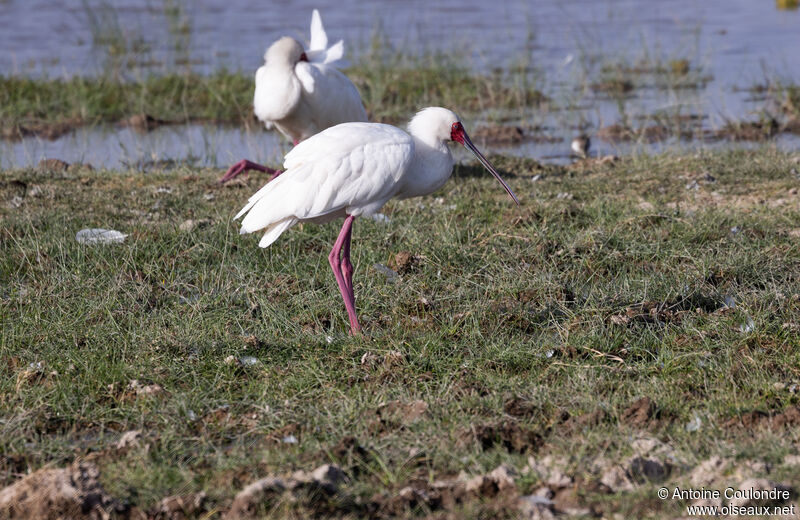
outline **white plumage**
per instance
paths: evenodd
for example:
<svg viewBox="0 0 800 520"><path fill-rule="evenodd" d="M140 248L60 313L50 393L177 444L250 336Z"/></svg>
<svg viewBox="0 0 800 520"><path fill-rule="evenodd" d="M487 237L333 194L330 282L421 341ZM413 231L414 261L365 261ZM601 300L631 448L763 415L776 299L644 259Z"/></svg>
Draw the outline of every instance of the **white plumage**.
<svg viewBox="0 0 800 520"><path fill-rule="evenodd" d="M342 59L344 55L344 45L341 39L329 48L327 44L328 40L320 15L317 9L313 9L310 30L310 40L309 47L306 53L309 61L313 63L332 64Z"/></svg>
<svg viewBox="0 0 800 520"><path fill-rule="evenodd" d="M406 198L430 193L441 187L451 175L454 160L446 142L455 141L469 148L518 204L516 197L496 171L471 142L457 116L448 109L432 107L421 111L409 123L407 132L389 125L374 123L344 123L327 129L302 142L285 156L283 173L260 189L234 218L244 216L240 233L264 232L259 245L266 248L281 236L283 232L299 222L323 223L338 218L344 218L344 225L328 258L344 301L352 333L358 333L360 327L355 309L355 299L352 281L353 266L350 262L350 243L353 219L358 216L374 214L392 197Z"/></svg>
<svg viewBox="0 0 800 520"><path fill-rule="evenodd" d="M331 126L350 121L367 121L367 115L357 89L347 77L335 68L334 64L343 58L344 50L342 39L330 47L318 10L312 13L310 46L306 52L298 41L290 37L283 37L272 44L264 54L265 63L257 71L255 77L254 112L268 130L275 127L295 144ZM280 172L248 160L243 159L230 167L219 181L223 184L248 170L257 170L270 173L274 179Z"/></svg>
<svg viewBox="0 0 800 520"><path fill-rule="evenodd" d="M329 127L340 123L354 121L367 121L367 115L357 89L350 80L335 67L334 63L343 57L344 50L342 39L328 49L328 40L318 10L313 10L311 26L311 42L306 52L298 41L290 37L283 37L271 45L264 54L265 63L257 70L255 78L254 111L257 117L268 126L273 125L293 142L299 142Z"/></svg>
<svg viewBox="0 0 800 520"><path fill-rule="evenodd" d="M414 154L414 142L410 135L396 127L374 123L344 123L330 128L300 143L285 156L283 173L258 191L236 217L247 214L242 223L241 233L248 233L265 229L267 232L258 245L266 248L284 231L296 223L307 220L322 223L349 215L373 214L397 193L403 173L407 171Z"/></svg>

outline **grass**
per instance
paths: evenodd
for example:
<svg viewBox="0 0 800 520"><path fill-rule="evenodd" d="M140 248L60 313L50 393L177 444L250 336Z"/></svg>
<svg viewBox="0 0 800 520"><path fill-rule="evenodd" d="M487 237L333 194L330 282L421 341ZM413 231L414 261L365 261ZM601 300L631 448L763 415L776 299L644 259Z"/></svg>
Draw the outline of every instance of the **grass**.
<svg viewBox="0 0 800 520"><path fill-rule="evenodd" d="M53 128L67 130L77 126L105 123L117 123L132 115L147 114L158 119L176 123L199 122L249 124L253 123L252 106L254 83L252 75L235 72L219 71L209 75L185 74L153 75L134 81L127 81L108 75L90 78L76 77L65 79L39 80L20 77L0 77L0 132L7 137L46 133ZM358 86L373 121L402 121L421 107L434 103L462 107L463 111L472 113L493 109L520 109L542 101L544 97L526 81L513 74L486 76L476 73L444 57L429 56L416 59L398 56L379 65L368 60L345 71Z"/></svg>
<svg viewBox="0 0 800 520"><path fill-rule="evenodd" d="M87 78L75 77L65 80L44 81L18 77L0 78L0 117L3 129L11 129L68 123L73 126L102 123L116 123L129 116L144 113L166 120L178 122L201 120L224 122L239 122L251 119L253 80L247 76L222 71L208 76L178 75L155 77L139 82L121 82L107 77Z"/></svg>
<svg viewBox="0 0 800 520"><path fill-rule="evenodd" d="M566 472L580 481L579 501L602 513L644 518L681 515L685 503L655 499L656 482L610 494L599 485L598 459L622 463L632 452L631 439L645 434L659 439L671 449L674 467L666 482L685 484L694 465L715 454L732 460L737 468L755 459L773 467L770 477L798 488L800 479L781 462L800 442L797 424L772 429L738 425L753 410L776 414L799 404L793 385L800 381L800 262L796 157L768 150L633 157L612 164L589 163L569 168L543 168L532 160L494 157L524 204L518 209L478 166L460 166L444 189L432 196L388 204L389 223L357 220L354 233L355 291L365 335L353 339L326 258L336 232L333 225L295 227L270 249L259 250L256 237L239 235L231 217L262 181L253 175L246 183L220 188L214 182L220 171L180 169L143 175L133 172L80 171L58 174L16 169L0 172L0 485L7 485L27 471L84 458L97 462L107 491L145 509L166 495L206 490L212 510L225 510L238 489L258 478L336 461L350 474L345 490L356 503L381 508L404 487L459 474L482 475L504 462L523 472L530 456L564 458ZM124 244L88 247L75 242L75 231L85 227L109 227L129 234ZM380 420L382 404L425 400L429 409L416 421ZM488 499L454 506L464 517L515 516L508 504ZM417 263L392 283L372 265L389 263L400 250L417 255ZM656 410L650 422L631 425L624 411L641 396L652 398ZM505 421L540 439L507 449L497 426ZM304 517L312 506L300 501L280 504L267 515ZM115 450L121 431L143 429L140 447ZM349 435L369 454L351 459L335 449ZM518 493L532 493L542 481L532 471L516 479ZM162 393L136 395L130 381L161 385ZM422 501L399 515L416 517L439 507ZM254 356L259 363L244 368L225 361L229 357ZM600 410L599 420L578 428L573 420ZM473 433L484 426L496 444L477 441ZM731 473L722 476L722 488L741 482ZM179 229L188 218L205 224L190 230ZM522 413L509 406L512 396L525 405ZM699 431L685 428L699 417ZM292 434L298 443L281 442Z"/></svg>

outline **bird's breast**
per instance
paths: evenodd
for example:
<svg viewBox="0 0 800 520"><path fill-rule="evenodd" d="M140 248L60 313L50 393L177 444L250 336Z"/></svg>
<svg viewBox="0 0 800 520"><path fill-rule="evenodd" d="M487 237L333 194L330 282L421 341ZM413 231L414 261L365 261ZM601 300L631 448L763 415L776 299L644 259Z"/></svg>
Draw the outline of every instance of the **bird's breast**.
<svg viewBox="0 0 800 520"><path fill-rule="evenodd" d="M415 156L407 172L403 177L398 197L405 198L427 195L437 190L443 186L451 175L454 162L449 150L444 144L441 149L434 149L416 141L415 146Z"/></svg>

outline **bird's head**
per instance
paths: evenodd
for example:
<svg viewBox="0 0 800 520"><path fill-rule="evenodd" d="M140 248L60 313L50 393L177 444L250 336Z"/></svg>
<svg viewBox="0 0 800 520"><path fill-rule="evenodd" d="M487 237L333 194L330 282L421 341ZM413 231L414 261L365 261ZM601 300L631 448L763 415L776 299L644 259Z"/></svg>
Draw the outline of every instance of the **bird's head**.
<svg viewBox="0 0 800 520"><path fill-rule="evenodd" d="M419 112L409 124L409 132L415 135L433 135L434 139L443 142L453 141L462 145L472 152L487 170L494 176L518 206L520 202L509 186L501 177L497 171L472 142L457 115L453 112L447 109L439 107L429 107Z"/></svg>
<svg viewBox="0 0 800 520"><path fill-rule="evenodd" d="M266 63L273 64L282 64L293 67L299 62L304 61L309 61L301 43L291 37L286 36L279 39L270 46L265 53L264 58Z"/></svg>

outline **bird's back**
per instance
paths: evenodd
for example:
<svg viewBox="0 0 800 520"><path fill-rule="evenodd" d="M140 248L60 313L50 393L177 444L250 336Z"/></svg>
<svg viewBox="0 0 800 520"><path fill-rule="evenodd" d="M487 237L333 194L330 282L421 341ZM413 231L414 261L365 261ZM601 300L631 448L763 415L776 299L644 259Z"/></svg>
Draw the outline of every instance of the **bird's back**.
<svg viewBox="0 0 800 520"><path fill-rule="evenodd" d="M295 67L295 74L302 86L302 93L294 112L277 124L284 127L284 133L291 135L293 140L302 141L323 130L342 123L351 122L367 122L367 115L359 94L354 84L342 73L331 65L302 62Z"/></svg>

